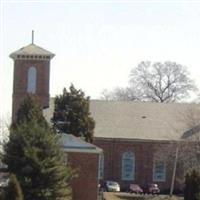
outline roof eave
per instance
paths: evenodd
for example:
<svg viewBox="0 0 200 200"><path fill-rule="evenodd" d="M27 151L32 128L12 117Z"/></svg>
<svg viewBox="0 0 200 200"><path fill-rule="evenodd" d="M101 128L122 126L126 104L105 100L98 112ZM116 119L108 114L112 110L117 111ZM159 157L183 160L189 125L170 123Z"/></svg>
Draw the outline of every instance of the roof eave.
<svg viewBox="0 0 200 200"><path fill-rule="evenodd" d="M29 53L24 54L26 53L22 54L12 53L8 56L12 59L15 60L50 60L56 55L52 53L52 54L45 55L39 54L27 54ZM26 55L31 56L41 56L41 57L45 56L49 56L49 58L48 59L40 58L36 58L38 59L34 58L24 58L20 57L20 58L17 56L23 56L21 55L28 56Z"/></svg>

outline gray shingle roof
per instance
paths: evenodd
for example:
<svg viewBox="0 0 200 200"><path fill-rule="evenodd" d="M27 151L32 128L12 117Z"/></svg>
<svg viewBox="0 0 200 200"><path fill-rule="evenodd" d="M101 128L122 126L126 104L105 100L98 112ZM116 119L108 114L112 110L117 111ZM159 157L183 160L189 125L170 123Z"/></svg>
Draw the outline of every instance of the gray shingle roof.
<svg viewBox="0 0 200 200"><path fill-rule="evenodd" d="M94 135L95 137L106 138L136 139L149 140L178 140L182 137L183 133L189 129L186 119L187 112L193 109L198 110L200 106L196 104L181 104L169 103L167 104L163 103L141 102L128 102L112 101L92 100L90 104L90 109L92 116L95 120L96 124ZM51 98L50 108L45 111L45 115L49 121L53 112L53 101Z"/></svg>
<svg viewBox="0 0 200 200"><path fill-rule="evenodd" d="M70 134L61 134L59 139L60 145L63 150L67 152L74 152L91 153L100 153L103 151L100 148L92 144L88 143L84 141L80 138L74 136Z"/></svg>
<svg viewBox="0 0 200 200"><path fill-rule="evenodd" d="M34 44L30 44L26 46L21 48L18 50L10 54L10 57L14 59L18 58L17 56L28 55L32 55L36 56L34 55L41 56L49 56L49 58L53 58L54 56L54 54L49 51L45 50L45 49Z"/></svg>

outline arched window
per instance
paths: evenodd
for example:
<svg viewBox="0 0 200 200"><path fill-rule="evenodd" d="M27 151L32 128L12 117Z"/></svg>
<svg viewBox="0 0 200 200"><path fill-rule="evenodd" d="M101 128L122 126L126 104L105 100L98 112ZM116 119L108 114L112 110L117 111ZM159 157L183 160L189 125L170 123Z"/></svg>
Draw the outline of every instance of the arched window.
<svg viewBox="0 0 200 200"><path fill-rule="evenodd" d="M102 153L100 154L99 155L99 172L98 175L99 173L98 177L99 175L99 179L103 179L104 173L104 154Z"/></svg>
<svg viewBox="0 0 200 200"><path fill-rule="evenodd" d="M28 71L28 76L27 91L29 93L31 93L35 94L36 92L36 88L37 76L37 72L35 67L30 67Z"/></svg>
<svg viewBox="0 0 200 200"><path fill-rule="evenodd" d="M125 152L124 154L123 152L122 161L122 180L134 180L135 178L135 157L134 153L130 152Z"/></svg>

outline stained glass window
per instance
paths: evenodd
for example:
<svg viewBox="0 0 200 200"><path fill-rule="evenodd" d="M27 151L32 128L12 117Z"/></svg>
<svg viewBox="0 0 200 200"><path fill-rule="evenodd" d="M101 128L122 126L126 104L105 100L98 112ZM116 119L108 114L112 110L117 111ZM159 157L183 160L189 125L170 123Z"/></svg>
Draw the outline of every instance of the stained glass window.
<svg viewBox="0 0 200 200"><path fill-rule="evenodd" d="M165 170L166 172L165 167L165 162L162 160L154 160L153 175L153 181L162 182L164 182L166 177L165 177L166 175Z"/></svg>
<svg viewBox="0 0 200 200"><path fill-rule="evenodd" d="M122 180L134 180L135 178L135 157L133 153L131 152L125 152L124 154L123 152L122 161Z"/></svg>

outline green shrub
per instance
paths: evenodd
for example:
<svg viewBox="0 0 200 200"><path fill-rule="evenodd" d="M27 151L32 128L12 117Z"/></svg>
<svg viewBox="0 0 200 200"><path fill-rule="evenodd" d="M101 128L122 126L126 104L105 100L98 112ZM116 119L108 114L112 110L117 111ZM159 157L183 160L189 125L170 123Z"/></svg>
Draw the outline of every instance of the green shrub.
<svg viewBox="0 0 200 200"><path fill-rule="evenodd" d="M0 191L0 200L6 200L5 197L6 199L5 195L5 191L6 190L2 189Z"/></svg>
<svg viewBox="0 0 200 200"><path fill-rule="evenodd" d="M184 196L184 200L200 200L200 172L199 168L197 171L197 169L193 169L191 172L187 173L185 180L185 187Z"/></svg>

